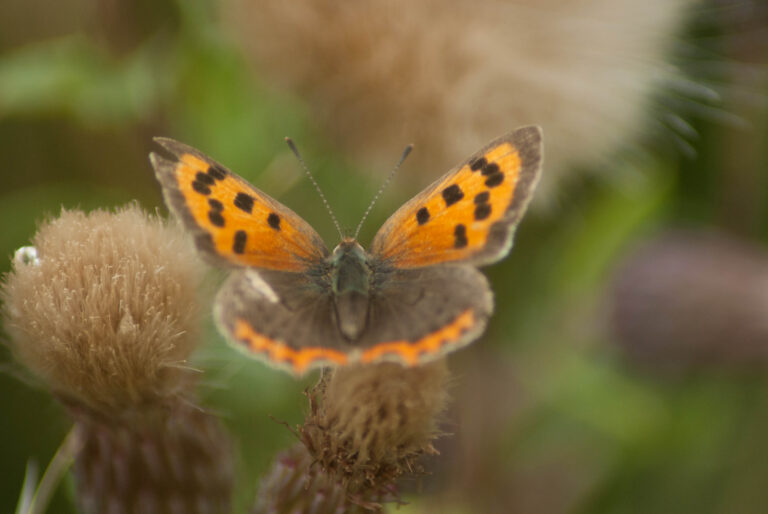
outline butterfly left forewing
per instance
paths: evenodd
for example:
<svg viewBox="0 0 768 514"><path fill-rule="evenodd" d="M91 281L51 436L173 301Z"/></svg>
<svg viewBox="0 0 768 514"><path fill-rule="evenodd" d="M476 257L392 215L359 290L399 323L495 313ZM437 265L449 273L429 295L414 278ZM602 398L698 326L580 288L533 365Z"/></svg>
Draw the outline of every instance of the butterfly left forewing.
<svg viewBox="0 0 768 514"><path fill-rule="evenodd" d="M303 271L326 256L328 252L322 240L309 224L291 210L270 197L227 169L193 148L168 138L156 138L157 142L174 155L175 160L167 159L155 153L149 155L158 179L162 186L167 205L193 234L198 248L205 257L217 264L291 271Z"/></svg>
<svg viewBox="0 0 768 514"><path fill-rule="evenodd" d="M525 211L539 177L541 168L541 130L537 127L524 127L492 142L457 168L449 172L403 206L388 219L374 238L371 249L373 255L400 268L413 268L458 261L479 265L493 262L505 256L509 249L514 229Z"/></svg>

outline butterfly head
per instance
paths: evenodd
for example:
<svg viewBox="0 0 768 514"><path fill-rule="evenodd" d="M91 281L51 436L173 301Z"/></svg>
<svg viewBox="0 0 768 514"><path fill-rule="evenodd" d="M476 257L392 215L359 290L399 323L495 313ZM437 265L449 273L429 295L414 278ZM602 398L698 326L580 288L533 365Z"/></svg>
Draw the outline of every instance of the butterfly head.
<svg viewBox="0 0 768 514"><path fill-rule="evenodd" d="M364 263L367 259L367 253L357 241L357 240L351 237L345 237L334 249L329 259L330 263L334 268L338 268L350 265L352 263Z"/></svg>

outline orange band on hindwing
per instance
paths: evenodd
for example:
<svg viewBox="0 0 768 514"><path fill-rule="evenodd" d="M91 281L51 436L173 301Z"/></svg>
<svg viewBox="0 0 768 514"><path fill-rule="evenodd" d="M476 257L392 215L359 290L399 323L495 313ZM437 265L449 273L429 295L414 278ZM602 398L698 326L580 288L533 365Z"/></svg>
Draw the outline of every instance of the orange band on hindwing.
<svg viewBox="0 0 768 514"><path fill-rule="evenodd" d="M309 347L296 350L282 342L271 339L258 333L246 322L242 320L237 320L235 325L234 334L235 339L246 344L251 351L262 355L275 364L280 365L287 365L297 374L302 374L312 365L321 362L343 365L348 362L348 357L345 353L333 349L318 347Z"/></svg>
<svg viewBox="0 0 768 514"><path fill-rule="evenodd" d="M248 349L264 357L274 364L280 366L288 366L296 374L302 374L308 369L322 363L344 365L353 362L369 363L381 360L391 355L409 366L417 365L426 357L438 355L447 346L460 340L462 335L475 326L475 319L472 310L468 309L446 326L414 342L402 340L378 343L361 352L354 350L348 353L333 349L320 347L291 348L284 342L272 339L256 332L247 322L241 319L236 320L233 333L234 339L246 345Z"/></svg>
<svg viewBox="0 0 768 514"><path fill-rule="evenodd" d="M398 341L379 343L364 351L359 360L364 363L374 362L387 355L394 355L408 365L415 365L421 362L423 356L432 356L440 353L444 346L458 342L463 334L475 326L475 320L472 310L466 310L448 325L414 342L404 341Z"/></svg>

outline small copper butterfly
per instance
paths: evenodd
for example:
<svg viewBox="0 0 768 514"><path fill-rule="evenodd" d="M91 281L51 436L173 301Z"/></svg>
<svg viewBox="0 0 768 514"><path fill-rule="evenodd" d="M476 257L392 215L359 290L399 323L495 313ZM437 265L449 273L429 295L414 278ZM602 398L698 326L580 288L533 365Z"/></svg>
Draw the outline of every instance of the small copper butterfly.
<svg viewBox="0 0 768 514"><path fill-rule="evenodd" d="M539 127L523 127L493 141L459 166L448 172L396 211L377 232L368 252L353 238L344 238L331 253L315 230L294 212L192 147L164 137L155 140L175 157L172 161L152 152L150 158L169 208L193 235L198 249L211 263L235 268L216 296L214 314L219 330L232 342L272 364L298 374L319 366L396 361L410 366L429 361L474 341L482 332L493 309L493 297L486 278L475 267L496 262L508 254L515 229L527 207L541 172L542 137Z"/></svg>

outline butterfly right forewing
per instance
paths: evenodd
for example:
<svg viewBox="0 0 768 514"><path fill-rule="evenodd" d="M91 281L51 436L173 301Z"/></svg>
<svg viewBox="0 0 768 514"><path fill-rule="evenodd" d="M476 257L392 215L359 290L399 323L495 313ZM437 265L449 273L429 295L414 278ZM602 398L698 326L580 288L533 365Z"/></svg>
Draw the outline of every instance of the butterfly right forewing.
<svg viewBox="0 0 768 514"><path fill-rule="evenodd" d="M372 244L371 253L399 268L415 268L451 262L464 262L476 265L488 264L504 257L509 250L514 229L525 211L539 177L541 168L541 129L532 126L519 129L492 142L461 165L449 172L404 205L389 218L376 235Z"/></svg>

